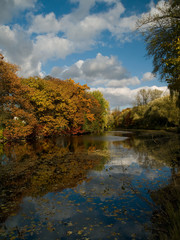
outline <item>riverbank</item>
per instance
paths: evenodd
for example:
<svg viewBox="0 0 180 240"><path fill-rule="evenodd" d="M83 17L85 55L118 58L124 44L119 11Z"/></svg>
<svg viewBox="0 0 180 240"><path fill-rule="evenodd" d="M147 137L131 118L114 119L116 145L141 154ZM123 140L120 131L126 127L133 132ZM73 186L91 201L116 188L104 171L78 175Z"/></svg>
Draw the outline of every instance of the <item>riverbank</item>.
<svg viewBox="0 0 180 240"><path fill-rule="evenodd" d="M180 130L179 128L177 128L173 127L175 128L159 129L144 129L126 128L120 128L110 129L113 131L122 131L135 133L140 136L145 136L152 135L161 136L169 134L178 134ZM0 135L0 144L3 144L7 142L19 142L23 143L24 142L34 142L39 140L55 138L66 136L72 136L87 135L91 135L94 133L88 133L90 132L78 134L68 134L54 135L46 137L42 136L43 137L37 137L29 138L13 139L9 140L4 138L2 129L1 128ZM96 135L100 135L104 133L100 133ZM105 132L107 132L106 130Z"/></svg>

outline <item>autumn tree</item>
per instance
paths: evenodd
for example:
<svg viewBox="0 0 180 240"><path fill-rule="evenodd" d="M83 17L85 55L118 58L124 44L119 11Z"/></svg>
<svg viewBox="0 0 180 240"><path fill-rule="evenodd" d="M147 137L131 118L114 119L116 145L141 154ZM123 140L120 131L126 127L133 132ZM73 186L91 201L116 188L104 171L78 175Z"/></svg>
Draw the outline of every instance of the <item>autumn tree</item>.
<svg viewBox="0 0 180 240"><path fill-rule="evenodd" d="M5 61L4 60L2 54L0 57L0 97L1 119L1 125L3 128L5 138L10 139L14 139L25 138L33 133L35 127L37 122L34 116L33 108L26 96L26 94L30 89L26 86L21 85L21 79L17 76L16 71L17 73L18 67Z"/></svg>
<svg viewBox="0 0 180 240"><path fill-rule="evenodd" d="M50 77L44 79L37 77L31 77L27 79L23 79L23 83L31 88L31 90L29 93L29 97L31 102L34 107L37 120L39 124L39 135L47 136L63 134L75 134L83 132L83 125L85 121L86 117L90 122L94 120L94 116L91 112L91 99L87 98L86 90L89 89L86 85L81 85L77 83L70 79L66 80L62 80Z"/></svg>
<svg viewBox="0 0 180 240"><path fill-rule="evenodd" d="M88 92L89 88L87 85L80 85L79 83L75 83L72 79L62 80L49 76L43 79L39 77L19 78L16 73L18 69L17 66L11 64L4 61L2 56L0 56L0 103L1 115L6 117L1 117L1 132L0 136L2 139L2 126L4 136L8 139L18 139L30 137L44 136L46 137L54 135L69 134L79 134L90 130L84 126L88 123L91 131L103 131L107 124L107 114L108 104L100 92L96 92L92 93Z"/></svg>
<svg viewBox="0 0 180 240"><path fill-rule="evenodd" d="M159 73L161 80L165 80L168 84L169 89L173 92L177 92L179 96L177 103L180 108L180 105L180 59L180 48L179 44L180 40L180 4L179 0L172 1L160 2L156 7L156 11L151 12L147 14L142 15L142 17L137 23L138 28L143 34L145 38L147 53L148 56L153 57L153 63L154 67L153 72L155 74Z"/></svg>

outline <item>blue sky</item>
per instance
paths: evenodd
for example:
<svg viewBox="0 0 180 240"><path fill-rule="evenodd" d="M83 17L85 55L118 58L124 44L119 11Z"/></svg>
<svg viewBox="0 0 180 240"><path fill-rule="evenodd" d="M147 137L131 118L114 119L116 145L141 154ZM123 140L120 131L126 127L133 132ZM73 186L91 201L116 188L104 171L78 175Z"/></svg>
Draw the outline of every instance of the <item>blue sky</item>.
<svg viewBox="0 0 180 240"><path fill-rule="evenodd" d="M136 25L136 21L144 14L156 11L157 5L163 4L163 1L153 0L70 0L1 0L0 17L0 51L5 57L5 59L20 66L19 75L26 77L36 75L44 76L49 75L63 79L71 78L82 84L86 83L93 90L99 89L110 103L111 108L118 107L121 109L132 105L133 100L137 92L141 88L158 88L166 92L166 83L160 81L152 75L152 59L145 57L146 53L145 46L142 36L135 31Z"/></svg>

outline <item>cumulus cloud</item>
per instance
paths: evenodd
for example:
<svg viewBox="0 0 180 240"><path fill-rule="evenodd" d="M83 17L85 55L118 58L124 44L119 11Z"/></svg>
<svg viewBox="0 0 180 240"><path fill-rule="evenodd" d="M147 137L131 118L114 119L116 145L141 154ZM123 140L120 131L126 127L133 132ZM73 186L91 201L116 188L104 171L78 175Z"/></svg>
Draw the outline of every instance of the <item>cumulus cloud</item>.
<svg viewBox="0 0 180 240"><path fill-rule="evenodd" d="M6 57L10 62L15 63L21 67L20 74L21 75L27 76L32 75L36 75L40 73L41 69L41 64L39 60L40 59L35 60L33 55L32 55L34 47L33 42L25 32L18 26L17 26L12 29L8 26L4 25L0 26L0 41L1 51Z"/></svg>
<svg viewBox="0 0 180 240"><path fill-rule="evenodd" d="M34 7L37 0L5 0L1 0L0 15L0 24L2 24L6 23L11 20L13 16L17 15L20 11L24 11L25 9L32 8Z"/></svg>
<svg viewBox="0 0 180 240"><path fill-rule="evenodd" d="M95 59L89 59L84 62L81 67L82 70L85 76L86 76L93 79L95 78L110 79L121 79L126 76L127 76L127 71L121 64L114 56L108 57L109 56L104 56L100 53L98 53Z"/></svg>
<svg viewBox="0 0 180 240"><path fill-rule="evenodd" d="M30 55L33 49L33 44L29 37L20 27L16 27L12 29L11 30L9 26L2 25L1 27L0 25L0 39L1 47L4 49L6 49L6 54L10 59L12 61L21 64L23 63L25 57Z"/></svg>
<svg viewBox="0 0 180 240"><path fill-rule="evenodd" d="M155 77L155 75L154 74L150 72L147 72L143 74L142 80L145 81L150 81L154 79Z"/></svg>
<svg viewBox="0 0 180 240"><path fill-rule="evenodd" d="M17 25L13 28L12 29L8 26L2 25L0 25L0 45L2 54L4 55L9 62L17 64L20 68L19 73L17 73L21 76L27 77L31 75L42 75L41 66L42 68L42 62L41 58L42 52L41 54L41 49L38 45L38 40L36 45L33 40L30 39L28 34L19 26ZM37 49L38 46L38 51Z"/></svg>
<svg viewBox="0 0 180 240"><path fill-rule="evenodd" d="M70 14L65 15L61 18L57 19L54 13L50 13L45 16L41 14L33 17L32 25L29 30L32 34L32 32L39 34L40 33L55 33L62 32L63 36L73 41L88 41L89 44L89 39L93 40L105 30L108 30L112 35L117 37L120 39L122 38L120 37L126 33L130 33L135 27L135 21L138 17L136 15L124 18L120 18L125 9L121 2L113 0L95 0L83 1L77 0L79 1L71 1L74 2L79 2L79 6L73 10ZM91 15L90 11L93 6L95 6L96 2L103 2L108 4L107 12L92 14Z"/></svg>
<svg viewBox="0 0 180 240"><path fill-rule="evenodd" d="M76 52L87 50L95 44L94 37L106 27L102 17L101 19L95 15L91 16L89 13L90 8L95 4L95 1L86 2L84 1L80 1L79 7L71 13L66 15L59 20L58 20L53 12L44 16L42 15L37 15L34 19L33 23L28 32L19 27L19 29L11 28L7 26L1 26L1 40L0 38L1 49L10 62L16 63L21 66L21 74L27 76L30 74L36 75L41 72L41 66L50 59L66 58L66 56ZM14 0L14 6L24 9L33 6L35 0L28 1ZM37 35L31 39L31 34L35 32L36 34L45 33L42 35ZM84 15L77 14L83 7ZM57 35L58 31L62 32L62 38ZM104 0L109 3L115 2Z"/></svg>
<svg viewBox="0 0 180 240"><path fill-rule="evenodd" d="M39 33L55 33L61 30L61 25L57 19L56 18L55 14L52 12L43 16L45 15L40 14L34 17L35 16L32 16L33 20L32 26L30 27L29 32L32 33L32 32Z"/></svg>
<svg viewBox="0 0 180 240"><path fill-rule="evenodd" d="M69 14L66 14L58 18L53 12L46 14L39 14L35 16L28 13L31 17L31 26L26 30L16 24L10 27L6 25L0 25L0 46L1 50L8 60L19 65L22 69L20 73L22 76L36 75L40 74L44 65L51 59L63 59L73 53L82 52L93 48L100 39L99 36L105 31L109 31L110 35L115 37L122 41L129 41L129 35L135 27L137 16L133 15L128 17L121 17L125 10L121 2L117 0L71 0L71 3L77 3ZM53 75L58 75L62 78L67 78L72 77L78 80L83 79L95 86L102 84L108 87L121 87L130 85L139 84L139 78L130 76L127 71L122 65L114 56L109 57L98 54L96 58L84 61L80 66L76 63L70 67L60 68L55 67L52 71ZM16 14L27 9L35 7L36 0L1 0L0 23L6 23ZM104 12L92 12L98 2L104 5Z"/></svg>
<svg viewBox="0 0 180 240"><path fill-rule="evenodd" d="M136 16L124 17L120 17L125 11L124 5L117 0L71 0L72 3L77 3L70 13L62 16L58 18L53 12L44 15L40 14L36 15L30 14L31 18L31 23L29 29L26 30L16 24L16 25L10 27L5 25L0 25L0 46L1 50L8 60L21 66L20 74L25 76L32 75L37 75L41 73L41 67L51 59L63 59L70 54L88 50L95 46L100 35L106 30L110 32L112 36L115 36L123 41L129 38L123 34L129 34L133 28ZM60 70L55 67L52 72L61 72L62 78L67 78L73 75L77 78L86 78L87 82L92 82L93 85L101 84L102 81L109 86L123 86L139 81L127 75L127 70L122 67L113 56L109 58L99 55L93 60L85 61L81 67L74 65L69 68ZM6 23L16 14L27 9L35 7L36 0L2 0L0 12L0 23ZM95 8L97 3L104 4L104 11L102 12L93 13L92 9ZM120 84L119 79L124 79ZM103 59L106 63L102 63Z"/></svg>
<svg viewBox="0 0 180 240"><path fill-rule="evenodd" d="M74 47L72 43L72 42L67 39L61 38L60 37L49 34L45 35L41 35L37 36L36 41L34 44L34 50L33 55L35 56L42 61L44 60L45 62L47 59L58 58L65 58L66 56L74 51Z"/></svg>
<svg viewBox="0 0 180 240"><path fill-rule="evenodd" d="M103 85L107 87L121 87L131 85L135 85L140 83L140 80L136 77L131 77L126 68L123 67L120 61L114 56L104 56L100 53L98 53L96 57L92 59L88 59L84 61L80 60L74 64L68 67L54 67L52 70L51 75L63 79L73 78L74 80L79 81L83 80L87 82L89 84L93 86Z"/></svg>
<svg viewBox="0 0 180 240"><path fill-rule="evenodd" d="M135 77L128 78L124 78L119 81L120 80L112 80L107 83L107 87L121 87L129 85L136 85L140 84L140 79L139 81L138 77L135 76Z"/></svg>

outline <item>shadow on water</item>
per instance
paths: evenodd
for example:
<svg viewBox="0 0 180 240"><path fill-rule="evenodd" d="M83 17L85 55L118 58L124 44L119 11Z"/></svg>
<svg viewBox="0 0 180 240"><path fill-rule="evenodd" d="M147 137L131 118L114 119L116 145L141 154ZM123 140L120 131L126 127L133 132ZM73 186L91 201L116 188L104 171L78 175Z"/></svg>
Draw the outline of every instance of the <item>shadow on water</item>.
<svg viewBox="0 0 180 240"><path fill-rule="evenodd" d="M133 132L113 131L100 136L84 136L62 137L54 139L45 139L32 144L14 144L1 146L0 169L0 239L119 239L178 239L180 226L180 214L178 201L180 203L179 180L179 135L161 132Z"/></svg>

